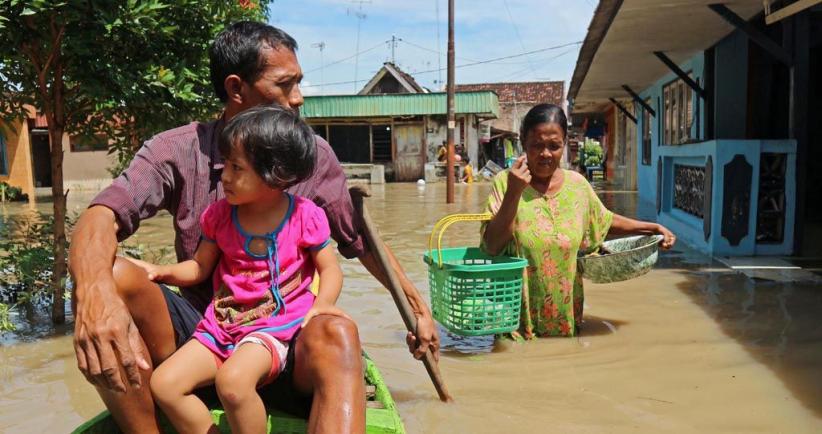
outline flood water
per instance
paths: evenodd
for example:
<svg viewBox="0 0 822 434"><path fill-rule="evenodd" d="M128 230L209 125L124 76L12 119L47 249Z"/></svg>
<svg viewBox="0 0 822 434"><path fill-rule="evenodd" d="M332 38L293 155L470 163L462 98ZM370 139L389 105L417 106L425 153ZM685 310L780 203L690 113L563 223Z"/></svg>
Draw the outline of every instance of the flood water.
<svg viewBox="0 0 822 434"><path fill-rule="evenodd" d="M645 276L626 282L603 285L586 283L586 317L580 337L543 339L523 344L507 343L495 345L491 339L454 339L446 337L440 368L456 403L440 404L422 364L409 356L404 344L404 328L391 298L356 261L342 261L346 284L339 303L358 322L364 347L380 367L409 433L596 432L822 432L822 288L813 284L753 281L681 246L663 255L657 268ZM0 337L0 433L65 432L104 409L101 402L76 369L69 327L55 331L40 323ZM481 211L489 188L488 184L458 185L455 205L444 204L445 185L392 184L373 187L367 204L382 234L427 298L427 269L420 258L435 220L448 213ZM164 216L143 224L137 236L138 243L162 246L172 241L170 217ZM630 216L652 217L651 208L638 205L635 193L604 193L603 200L610 208ZM453 225L445 237L449 245L476 245L478 238L475 222ZM3 212L7 217L24 211L24 206L7 206ZM81 208L89 198L74 197L69 206Z"/></svg>

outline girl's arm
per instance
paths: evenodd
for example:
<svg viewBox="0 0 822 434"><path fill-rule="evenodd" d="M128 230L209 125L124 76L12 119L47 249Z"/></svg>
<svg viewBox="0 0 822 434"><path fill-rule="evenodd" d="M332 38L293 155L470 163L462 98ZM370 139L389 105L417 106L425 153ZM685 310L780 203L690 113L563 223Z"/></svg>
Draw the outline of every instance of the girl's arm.
<svg viewBox="0 0 822 434"><path fill-rule="evenodd" d="M525 157L521 156L515 162L509 172L508 176L507 187L502 202L498 211L492 218L486 227L483 237L487 252L492 255L496 255L500 253L513 237L514 226L514 222L518 209L519 202L524 189L529 185L531 178L530 172L525 161Z"/></svg>
<svg viewBox="0 0 822 434"><path fill-rule="evenodd" d="M660 224L636 220L614 213L612 222L608 234L611 235L632 235L636 234L647 235L659 234L663 236L661 247L664 249L669 249L676 243L676 236L666 228Z"/></svg>
<svg viewBox="0 0 822 434"><path fill-rule="evenodd" d="M198 284L210 277L215 267L220 254L219 250L216 243L208 241L201 241L194 255L193 259L170 265L162 265L152 264L144 261L128 258L133 262L145 270L148 274L149 279L153 281L182 287L191 286Z"/></svg>
<svg viewBox="0 0 822 434"><path fill-rule="evenodd" d="M330 245L328 245L318 250L311 250L311 255L317 269L320 282L317 297L314 304L305 317L302 325L304 326L315 316L323 314L339 316L351 320L349 316L335 305L341 291L343 279L342 272L334 252Z"/></svg>

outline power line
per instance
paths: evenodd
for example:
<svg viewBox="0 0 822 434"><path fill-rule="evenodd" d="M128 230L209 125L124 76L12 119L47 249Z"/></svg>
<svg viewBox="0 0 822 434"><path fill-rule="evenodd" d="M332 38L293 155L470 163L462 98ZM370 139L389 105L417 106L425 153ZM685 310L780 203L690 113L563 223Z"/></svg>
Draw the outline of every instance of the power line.
<svg viewBox="0 0 822 434"><path fill-rule="evenodd" d="M562 48L570 46L582 44L583 41L575 41L577 42L568 43L556 46L535 50L530 51L518 54L506 56L480 61L475 62L456 66L458 68L490 63L497 62L495 61L525 56L536 53L541 52ZM423 71L412 73L409 75L417 75L426 73L435 72L439 71L439 69L435 69L431 70Z"/></svg>
<svg viewBox="0 0 822 434"><path fill-rule="evenodd" d="M456 68L472 66L483 64L492 63L496 61L524 56L530 54L538 53L581 44L584 41L575 41L577 42L568 43L560 45L512 55L465 64L456 66ZM338 82L303 85L302 87L317 87L323 85L332 85L355 84L361 82L366 82L369 80L356 80L352 81L344 81ZM438 72L440 68L411 73L409 75L415 75L434 72ZM574 50L567 50L554 57L556 58ZM381 45L390 41L385 41L379 45ZM553 59L552 57L546 60Z"/></svg>
<svg viewBox="0 0 822 434"><path fill-rule="evenodd" d="M303 73L306 74L320 70L324 68L338 64L346 61L371 51L382 46L389 41L383 41L367 49L353 54L349 56L335 61L327 64L323 66L306 71Z"/></svg>
<svg viewBox="0 0 822 434"><path fill-rule="evenodd" d="M515 24L507 2L507 0L503 0L504 6L507 12L509 19L510 24L511 24L520 43L522 50L526 52L526 49L519 31L519 27ZM526 57L526 58L533 74L536 78L536 73L532 62L530 62L530 57Z"/></svg>

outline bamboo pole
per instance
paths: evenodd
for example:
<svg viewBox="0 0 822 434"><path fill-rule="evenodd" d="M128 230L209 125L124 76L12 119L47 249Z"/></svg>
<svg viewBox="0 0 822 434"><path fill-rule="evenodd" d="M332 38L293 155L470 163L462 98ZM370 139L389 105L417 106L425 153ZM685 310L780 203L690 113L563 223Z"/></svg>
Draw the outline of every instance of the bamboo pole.
<svg viewBox="0 0 822 434"><path fill-rule="evenodd" d="M377 259L389 283L388 289L399 311L407 330L416 334L417 322L416 317L403 291L399 280L393 268L390 264L384 245L363 201L363 197L367 197L371 194L364 188L360 186L354 186L349 189L355 208L360 213L367 243ZM452 402L453 398L448 391L440 373L437 362L430 350L424 354L422 361L432 381L441 401L446 402Z"/></svg>

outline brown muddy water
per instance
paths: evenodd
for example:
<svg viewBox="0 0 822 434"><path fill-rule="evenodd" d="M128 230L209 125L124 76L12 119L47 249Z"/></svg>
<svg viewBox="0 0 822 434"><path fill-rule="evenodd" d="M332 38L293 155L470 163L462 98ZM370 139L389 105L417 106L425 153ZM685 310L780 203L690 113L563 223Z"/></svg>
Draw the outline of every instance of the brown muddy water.
<svg viewBox="0 0 822 434"><path fill-rule="evenodd" d="M380 367L409 433L660 432L822 432L822 288L812 284L753 281L681 246L663 255L655 271L629 282L586 286L586 317L580 337L544 339L524 344L494 344L490 338L458 339L446 337L440 369L457 403L440 404L421 363L410 358L403 344L404 329L390 296L355 261L342 261L346 285L339 304L357 320L364 346ZM76 369L69 327L56 330L38 321L32 324L17 319L21 331L0 337L0 433L65 432L103 409L102 403ZM383 235L423 293L428 296L427 271L421 259L434 221L447 213L480 211L489 188L487 184L457 185L457 204L444 205L445 185L391 184L373 187L368 206ZM144 224L136 237L139 243L163 246L172 240L170 217L162 216ZM644 217L650 207L637 206L635 193L603 193L605 204L620 213ZM454 225L446 237L450 246L477 244L477 224ZM7 205L0 212L8 218L24 211L25 207ZM69 206L81 209L89 198L74 197Z"/></svg>

